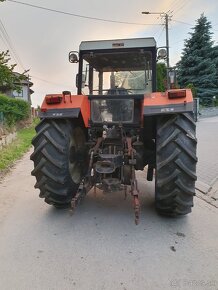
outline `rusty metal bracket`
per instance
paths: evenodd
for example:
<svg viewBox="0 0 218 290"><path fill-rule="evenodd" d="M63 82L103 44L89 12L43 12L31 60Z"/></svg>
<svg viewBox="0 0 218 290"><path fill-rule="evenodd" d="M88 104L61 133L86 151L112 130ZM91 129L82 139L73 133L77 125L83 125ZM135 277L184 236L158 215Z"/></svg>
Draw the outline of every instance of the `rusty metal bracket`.
<svg viewBox="0 0 218 290"><path fill-rule="evenodd" d="M92 152L93 150L94 154L96 154L101 144L104 139L101 137L100 136L97 140L97 141L94 147L90 149L90 152Z"/></svg>
<svg viewBox="0 0 218 290"><path fill-rule="evenodd" d="M85 197L87 193L88 193L92 186L89 182L86 182L85 178L80 184L78 190L76 194L72 199L71 201L70 214L72 215L74 213L75 209L82 201Z"/></svg>
<svg viewBox="0 0 218 290"><path fill-rule="evenodd" d="M135 224L138 225L139 223L140 210L139 193L137 181L135 175L135 170L133 166L132 169L132 174L131 187L130 191L132 196L133 196L133 204L135 215Z"/></svg>
<svg viewBox="0 0 218 290"><path fill-rule="evenodd" d="M139 200L138 195L135 195L133 198L134 207L135 217L135 224L137 225L139 224L140 208L140 204Z"/></svg>
<svg viewBox="0 0 218 290"><path fill-rule="evenodd" d="M82 181L76 194L72 199L71 201L70 214L72 215L74 213L75 209L77 206L82 200L85 196L86 195L86 191L84 185L84 181Z"/></svg>
<svg viewBox="0 0 218 290"><path fill-rule="evenodd" d="M126 137L126 140L128 152L128 156L132 156L132 154L136 152L134 148L132 146L132 138L130 137Z"/></svg>

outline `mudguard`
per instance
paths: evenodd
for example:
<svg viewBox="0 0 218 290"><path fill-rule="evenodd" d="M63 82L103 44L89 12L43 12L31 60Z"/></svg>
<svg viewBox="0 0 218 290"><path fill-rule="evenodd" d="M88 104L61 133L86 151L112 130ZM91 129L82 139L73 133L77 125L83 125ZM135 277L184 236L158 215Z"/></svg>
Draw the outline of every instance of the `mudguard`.
<svg viewBox="0 0 218 290"><path fill-rule="evenodd" d="M176 89L174 90L169 90L163 93L161 92L155 92L144 96L144 107L143 112L144 116L155 115L159 115L173 113L181 113L193 111L193 98L192 93L190 89Z"/></svg>
<svg viewBox="0 0 218 290"><path fill-rule="evenodd" d="M42 118L55 119L62 118L78 118L81 112L85 127L88 127L90 116L90 104L87 96L83 95L59 94L49 94L51 95L46 95L42 104L41 108L41 112L39 113L39 117Z"/></svg>

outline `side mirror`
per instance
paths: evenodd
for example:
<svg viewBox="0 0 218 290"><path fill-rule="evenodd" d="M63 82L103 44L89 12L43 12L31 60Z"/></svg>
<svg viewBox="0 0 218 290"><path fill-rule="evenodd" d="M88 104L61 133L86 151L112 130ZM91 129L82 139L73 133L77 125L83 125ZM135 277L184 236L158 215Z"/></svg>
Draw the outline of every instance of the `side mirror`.
<svg viewBox="0 0 218 290"><path fill-rule="evenodd" d="M167 52L165 48L162 48L158 50L157 58L160 59L165 59L167 55Z"/></svg>
<svg viewBox="0 0 218 290"><path fill-rule="evenodd" d="M69 62L72 63L78 63L79 62L78 53L79 52L73 51L72 50L69 54Z"/></svg>

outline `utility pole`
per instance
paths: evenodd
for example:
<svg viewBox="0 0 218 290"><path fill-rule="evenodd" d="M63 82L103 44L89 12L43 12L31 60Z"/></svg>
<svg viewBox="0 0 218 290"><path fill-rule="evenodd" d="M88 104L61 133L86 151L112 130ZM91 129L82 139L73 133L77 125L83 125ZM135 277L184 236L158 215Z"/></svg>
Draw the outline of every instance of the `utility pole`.
<svg viewBox="0 0 218 290"><path fill-rule="evenodd" d="M169 16L166 12L165 17L165 21L166 37L166 41L167 57L167 69L171 68L170 67L169 60L169 31L168 26L169 20Z"/></svg>
<svg viewBox="0 0 218 290"><path fill-rule="evenodd" d="M166 51L167 53L166 58L167 74L167 89L171 88L170 87L169 72L170 65L169 60L169 15L167 13L163 12L152 12L144 11L146 12L142 12L142 14L147 14L145 15L152 14L157 14L161 16L165 15L164 16L165 22L166 38Z"/></svg>

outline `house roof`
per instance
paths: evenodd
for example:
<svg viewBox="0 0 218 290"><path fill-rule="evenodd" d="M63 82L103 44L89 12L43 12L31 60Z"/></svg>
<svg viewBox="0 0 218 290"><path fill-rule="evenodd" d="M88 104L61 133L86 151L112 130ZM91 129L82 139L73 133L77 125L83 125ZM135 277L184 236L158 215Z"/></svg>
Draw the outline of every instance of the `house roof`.
<svg viewBox="0 0 218 290"><path fill-rule="evenodd" d="M17 72L14 72L14 75L18 76L16 77L23 76L26 78L22 80L21 79L21 84L24 85L29 85L29 87L33 86L33 84L30 80L29 78L28 80L29 76L24 75Z"/></svg>

